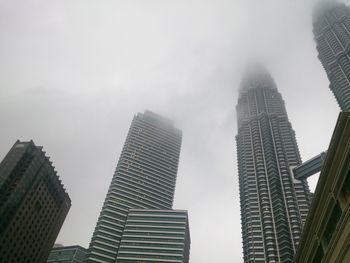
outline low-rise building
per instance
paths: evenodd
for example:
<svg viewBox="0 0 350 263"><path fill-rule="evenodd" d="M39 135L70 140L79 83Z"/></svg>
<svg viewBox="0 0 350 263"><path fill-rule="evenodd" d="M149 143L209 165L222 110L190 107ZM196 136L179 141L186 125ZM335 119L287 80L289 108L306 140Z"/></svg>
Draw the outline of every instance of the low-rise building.
<svg viewBox="0 0 350 263"><path fill-rule="evenodd" d="M73 245L75 246L70 246L54 247L51 251L51 252L47 261L47 263L82 263L86 260L87 251L86 249L78 245Z"/></svg>

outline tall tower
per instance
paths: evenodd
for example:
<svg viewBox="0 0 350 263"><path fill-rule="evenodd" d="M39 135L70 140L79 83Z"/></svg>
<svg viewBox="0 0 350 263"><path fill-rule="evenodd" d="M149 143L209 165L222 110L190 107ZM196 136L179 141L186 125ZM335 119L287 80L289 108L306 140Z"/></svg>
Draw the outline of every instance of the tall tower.
<svg viewBox="0 0 350 263"><path fill-rule="evenodd" d="M294 132L288 119L283 99L277 89L274 81L264 69L258 69L247 74L242 82L237 106L238 132L236 138L237 148L242 230L244 263L282 262L291 262L296 249L307 214L309 205L309 189L306 181L298 181L292 177L291 167L301 164L301 160Z"/></svg>
<svg viewBox="0 0 350 263"><path fill-rule="evenodd" d="M17 141L0 164L0 262L14 262L19 263L34 262L45 263L71 205L70 199L59 179L55 170L42 148L35 145L32 141L26 142Z"/></svg>
<svg viewBox="0 0 350 263"><path fill-rule="evenodd" d="M140 222L134 229L130 229L134 215L138 215L138 211L143 210L146 216L155 218L159 217L159 213L164 217L171 217L161 222L172 221L175 213L165 212L172 209L182 136L181 131L175 127L171 121L149 111L135 115L132 122L118 163L96 226L90 245L88 255L88 262L134 262L138 260L145 262L154 262L159 260L152 259L152 255L162 259L162 255L171 254L172 244L183 249L176 261L168 261L164 258L163 262L186 262L186 238L184 234L181 242L172 243L170 235L168 239L161 236L167 236L167 231L171 231L172 225L168 226L156 224L155 220ZM137 237L137 235L146 236L155 235L160 237L147 242L145 237ZM122 239L124 244L123 255L117 255L122 246ZM132 242L127 242L133 238L137 239ZM129 234L134 231L136 236ZM181 224L186 228L188 224ZM137 243L144 240L141 245ZM164 252L168 246L169 251Z"/></svg>
<svg viewBox="0 0 350 263"><path fill-rule="evenodd" d="M350 8L342 4L335 2L327 2L319 5L314 14L313 27L314 38L316 42L319 55L318 56L327 74L330 84L330 88L334 95L339 105L343 111L350 110Z"/></svg>

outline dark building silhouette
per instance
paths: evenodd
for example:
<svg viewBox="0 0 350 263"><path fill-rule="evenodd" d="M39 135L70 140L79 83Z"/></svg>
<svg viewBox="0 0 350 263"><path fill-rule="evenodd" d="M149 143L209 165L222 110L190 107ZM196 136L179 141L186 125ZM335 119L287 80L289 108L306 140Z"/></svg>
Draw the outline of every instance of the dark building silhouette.
<svg viewBox="0 0 350 263"><path fill-rule="evenodd" d="M174 219L172 215L177 211L172 209L182 137L181 131L175 127L171 121L152 112L146 110L144 114L138 113L133 119L116 169L92 237L89 249L87 262L116 262L118 257L118 262L136 262L125 259L126 255L137 254L140 262L156 262L145 256L145 251L150 249L147 239L142 240L138 243L133 243L132 248L128 248L126 244L130 237L130 225L125 226L131 216L131 211L136 212L132 209L145 210L146 214L153 213L154 217L158 217L157 213L148 210L169 210L163 213L163 217L169 216L165 221ZM163 248L168 247L171 237L167 238L168 229L153 225L145 219L145 222L140 222L139 234L135 232L135 238L146 229L155 235L159 235L157 242L153 242L149 253L153 253L160 257L169 255L169 251L165 252ZM180 237L176 245L184 248L188 248L185 243L190 239L185 235ZM183 249L183 256L177 261L168 260L164 257L161 262L186 262L186 253L190 252ZM173 250L173 255L178 256L178 250ZM120 243L124 242L123 248ZM182 222L182 216L179 221Z"/></svg>
<svg viewBox="0 0 350 263"><path fill-rule="evenodd" d="M76 245L72 246L57 246L52 249L47 261L47 263L82 263L85 261L87 253L86 249L80 246Z"/></svg>
<svg viewBox="0 0 350 263"><path fill-rule="evenodd" d="M313 27L314 38L316 42L319 55L318 56L327 74L331 86L329 86L342 110L350 110L350 8L346 5L335 2L329 2L325 3L319 4L314 14Z"/></svg>
<svg viewBox="0 0 350 263"><path fill-rule="evenodd" d="M17 141L0 164L0 262L10 263L33 262L39 263L46 262L48 256L71 205L70 199L57 175L55 170L42 148L34 145L33 141L25 142Z"/></svg>
<svg viewBox="0 0 350 263"><path fill-rule="evenodd" d="M301 163L301 159L293 130L288 118L283 99L277 89L275 82L263 68L257 68L246 74L242 82L237 106L238 132L236 137L237 147L239 183L244 261L245 263L284 262L291 262L297 246L308 211L309 203L309 189L306 181L293 178L291 168Z"/></svg>

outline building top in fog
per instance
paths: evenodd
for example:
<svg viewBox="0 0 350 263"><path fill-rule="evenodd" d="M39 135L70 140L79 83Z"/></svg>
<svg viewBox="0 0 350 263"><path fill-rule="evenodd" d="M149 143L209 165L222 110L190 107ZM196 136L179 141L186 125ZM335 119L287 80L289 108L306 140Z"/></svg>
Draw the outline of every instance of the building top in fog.
<svg viewBox="0 0 350 263"><path fill-rule="evenodd" d="M344 8L345 6L345 4L336 1L330 0L323 0L325 1L320 1L316 6L313 13L313 23L317 23L325 14L335 8Z"/></svg>
<svg viewBox="0 0 350 263"><path fill-rule="evenodd" d="M329 88L333 93L339 105L342 110L350 110L350 61L349 57L350 51L350 8L346 5L335 2L321 5L316 8L313 24L313 32L317 50L319 54L318 57L327 74L327 76L330 82Z"/></svg>
<svg viewBox="0 0 350 263"><path fill-rule="evenodd" d="M245 73L241 82L240 89L239 88L240 93L242 93L246 92L250 89L255 88L269 87L270 88L276 88L276 85L273 79L267 69L263 66L258 64L255 64L250 67L246 69Z"/></svg>
<svg viewBox="0 0 350 263"><path fill-rule="evenodd" d="M276 84L274 80L265 68L261 68L258 70L255 69L247 72L242 80L238 102L236 107L237 115L238 129L245 123L255 119L257 116L261 116L265 114L270 115L287 116L284 102L280 93L278 92Z"/></svg>
<svg viewBox="0 0 350 263"><path fill-rule="evenodd" d="M300 164L301 160L294 132L288 118L283 99L270 75L265 71L255 71L246 75L242 83L244 91L240 93L237 107L238 133L236 137L241 214L244 263L257 262L291 262L296 249L309 206L309 190L306 180L296 180L292 176L290 167Z"/></svg>
<svg viewBox="0 0 350 263"><path fill-rule="evenodd" d="M143 113L138 113L138 116L143 116L144 120L147 120L156 123L166 125L164 126L174 127L174 122L171 120L163 116L148 110L147 110Z"/></svg>
<svg viewBox="0 0 350 263"><path fill-rule="evenodd" d="M138 113L133 119L119 160L103 206L90 244L88 256L88 262L115 262L118 254L121 240L125 236L124 228L131 209L140 209L171 210L173 203L177 173L182 137L181 131L174 127L173 122L155 113L146 110L144 113ZM124 248L124 252L128 250Z"/></svg>

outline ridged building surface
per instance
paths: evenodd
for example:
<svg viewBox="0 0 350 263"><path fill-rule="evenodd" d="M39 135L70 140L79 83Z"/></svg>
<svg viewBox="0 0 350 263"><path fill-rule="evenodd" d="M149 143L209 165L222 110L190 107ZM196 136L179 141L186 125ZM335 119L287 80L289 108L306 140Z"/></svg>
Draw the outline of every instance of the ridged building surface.
<svg viewBox="0 0 350 263"><path fill-rule="evenodd" d="M331 86L329 86L342 110L350 110L350 8L346 5L335 2L327 2L319 5L315 10L313 22L313 28L314 36L317 46L318 56L327 74Z"/></svg>
<svg viewBox="0 0 350 263"><path fill-rule="evenodd" d="M88 255L88 262L116 262L120 244L123 236L124 229L130 209L161 210L171 210L173 202L177 173L181 145L182 135L181 131L173 126L172 122L150 111L146 111L143 114L139 113L134 118L130 128L118 163L93 235L90 245Z"/></svg>
<svg viewBox="0 0 350 263"><path fill-rule="evenodd" d="M288 119L283 99L277 89L273 79L265 70L259 69L248 73L242 81L237 107L238 133L236 137L241 210L241 215L244 261L245 263L282 262L291 262L296 249L307 214L309 205L309 189L306 181L300 181L293 178L291 168L301 163L301 160L294 132Z"/></svg>
<svg viewBox="0 0 350 263"><path fill-rule="evenodd" d="M47 259L71 205L71 201L62 184L51 162L42 149L43 147L34 145L33 141L25 142L17 141L0 164L0 262L12 263L25 263L29 262L44 263Z"/></svg>
<svg viewBox="0 0 350 263"><path fill-rule="evenodd" d="M46 263L82 263L86 260L87 251L86 249L78 245L73 245L75 246L61 246L52 248L50 254Z"/></svg>
<svg viewBox="0 0 350 263"><path fill-rule="evenodd" d="M189 254L190 238L187 211L175 210L157 210L131 209L129 212L116 262L119 263L144 262L158 262L189 263Z"/></svg>

